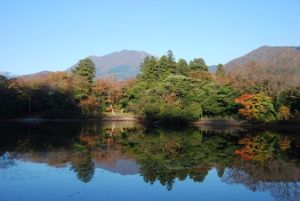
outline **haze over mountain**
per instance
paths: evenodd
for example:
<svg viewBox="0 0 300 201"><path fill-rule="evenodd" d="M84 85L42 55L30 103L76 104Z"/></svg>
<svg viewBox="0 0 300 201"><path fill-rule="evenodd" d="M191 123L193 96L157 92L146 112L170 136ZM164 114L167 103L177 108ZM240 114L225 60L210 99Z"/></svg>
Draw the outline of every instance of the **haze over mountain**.
<svg viewBox="0 0 300 201"><path fill-rule="evenodd" d="M277 47L263 46L258 48L243 56L233 60L224 65L227 71L236 71L243 68L251 63L258 67L266 70L271 72L275 74L279 74L287 70L295 72L296 74L300 74L300 47L289 47L285 46Z"/></svg>
<svg viewBox="0 0 300 201"><path fill-rule="evenodd" d="M110 76L115 76L119 79L129 78L130 77L134 77L138 74L140 69L140 65L144 60L146 57L153 56L143 51L127 50L121 50L123 51L115 52L102 56L91 56L87 57L89 58L95 63L96 69L96 78L98 78ZM74 65L71 68L75 67L78 63Z"/></svg>

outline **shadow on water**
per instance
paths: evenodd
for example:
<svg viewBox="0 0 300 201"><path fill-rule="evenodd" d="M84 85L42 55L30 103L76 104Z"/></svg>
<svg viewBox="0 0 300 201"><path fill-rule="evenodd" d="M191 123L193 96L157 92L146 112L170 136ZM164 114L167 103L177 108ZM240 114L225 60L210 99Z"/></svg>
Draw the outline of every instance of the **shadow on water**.
<svg viewBox="0 0 300 201"><path fill-rule="evenodd" d="M93 179L96 168L100 168L123 175L139 174L146 183L153 184L157 182L171 191L177 180L182 181L189 179L199 183L204 182L211 169L215 169L218 175L223 182L230 184L241 184L253 191L265 191L270 193L279 200L296 200L300 192L300 138L295 135L291 135L274 131L238 129L231 130L213 129L200 129L192 128L180 129L146 128L133 123L111 122L101 123L96 121L86 122L79 122L9 123L0 123L0 169L9 168L15 165L17 161L28 161L36 163L44 163L53 167L65 167L70 166L70 170L76 173L78 179L85 183L89 183Z"/></svg>

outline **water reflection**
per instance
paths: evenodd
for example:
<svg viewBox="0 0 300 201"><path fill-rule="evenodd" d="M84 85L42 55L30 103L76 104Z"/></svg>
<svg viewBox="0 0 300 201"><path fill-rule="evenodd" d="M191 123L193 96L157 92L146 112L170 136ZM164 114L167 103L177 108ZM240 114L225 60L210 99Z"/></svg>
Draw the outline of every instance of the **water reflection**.
<svg viewBox="0 0 300 201"><path fill-rule="evenodd" d="M2 124L0 132L0 169L6 169L15 166L17 161L28 161L36 163L44 163L53 167L70 167L80 181L87 183L94 179L95 169L99 168L124 175L130 175L139 174L146 183L153 184L158 182L168 190L171 191L177 181L184 181L189 178L196 183L204 182L211 169L216 169L218 175L223 182L230 184L241 184L253 191L269 192L279 200L298 200L300 193L300 143L299 138L281 133L266 131L229 130L223 132L210 130L190 129L178 130L157 128L147 129L141 126L130 123L126 123L72 122L32 124Z"/></svg>
<svg viewBox="0 0 300 201"><path fill-rule="evenodd" d="M9 153L5 153L1 156L0 157L0 168L5 169L9 168L10 167L15 165L15 160L11 157Z"/></svg>

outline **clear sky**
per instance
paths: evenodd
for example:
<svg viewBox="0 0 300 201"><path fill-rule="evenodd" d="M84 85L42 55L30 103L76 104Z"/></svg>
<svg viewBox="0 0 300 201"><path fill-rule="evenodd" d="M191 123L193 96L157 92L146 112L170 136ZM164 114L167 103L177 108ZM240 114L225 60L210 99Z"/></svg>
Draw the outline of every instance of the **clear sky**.
<svg viewBox="0 0 300 201"><path fill-rule="evenodd" d="M174 52L175 57L189 60L195 57L203 57L209 65L227 62L250 51L263 45L278 46L300 46L300 0L125 0L16 0L0 0L0 71L10 72L14 74L24 74L47 70L63 70L69 67L81 59L90 55L95 55L99 56L124 49L142 50L157 56L164 54L170 49Z"/></svg>

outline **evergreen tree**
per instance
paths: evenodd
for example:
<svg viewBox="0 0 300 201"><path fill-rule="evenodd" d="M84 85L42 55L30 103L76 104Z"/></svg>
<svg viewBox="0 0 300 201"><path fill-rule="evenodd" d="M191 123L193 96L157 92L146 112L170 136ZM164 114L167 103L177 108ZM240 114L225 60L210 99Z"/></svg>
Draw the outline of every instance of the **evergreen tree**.
<svg viewBox="0 0 300 201"><path fill-rule="evenodd" d="M95 64L94 63L90 58L85 58L87 59L80 60L78 65L74 68L72 72L76 74L77 74L85 79L91 83L92 83L94 78L95 78L96 72Z"/></svg>
<svg viewBox="0 0 300 201"><path fill-rule="evenodd" d="M201 58L195 58L194 60L190 61L190 64L189 65L191 70L204 71L208 71L208 67L205 63L205 61Z"/></svg>
<svg viewBox="0 0 300 201"><path fill-rule="evenodd" d="M176 69L177 73L184 75L186 75L188 71L189 66L187 62L185 62L187 61L183 59L179 59L179 60L176 65L177 71Z"/></svg>
<svg viewBox="0 0 300 201"><path fill-rule="evenodd" d="M146 57L144 61L141 65L140 70L141 68L141 72L138 76L139 80L141 80L149 82L160 79L159 78L159 72L157 63L157 59L154 57Z"/></svg>
<svg viewBox="0 0 300 201"><path fill-rule="evenodd" d="M218 64L216 72L216 75L220 77L224 77L225 75L225 70L223 65L222 64Z"/></svg>

